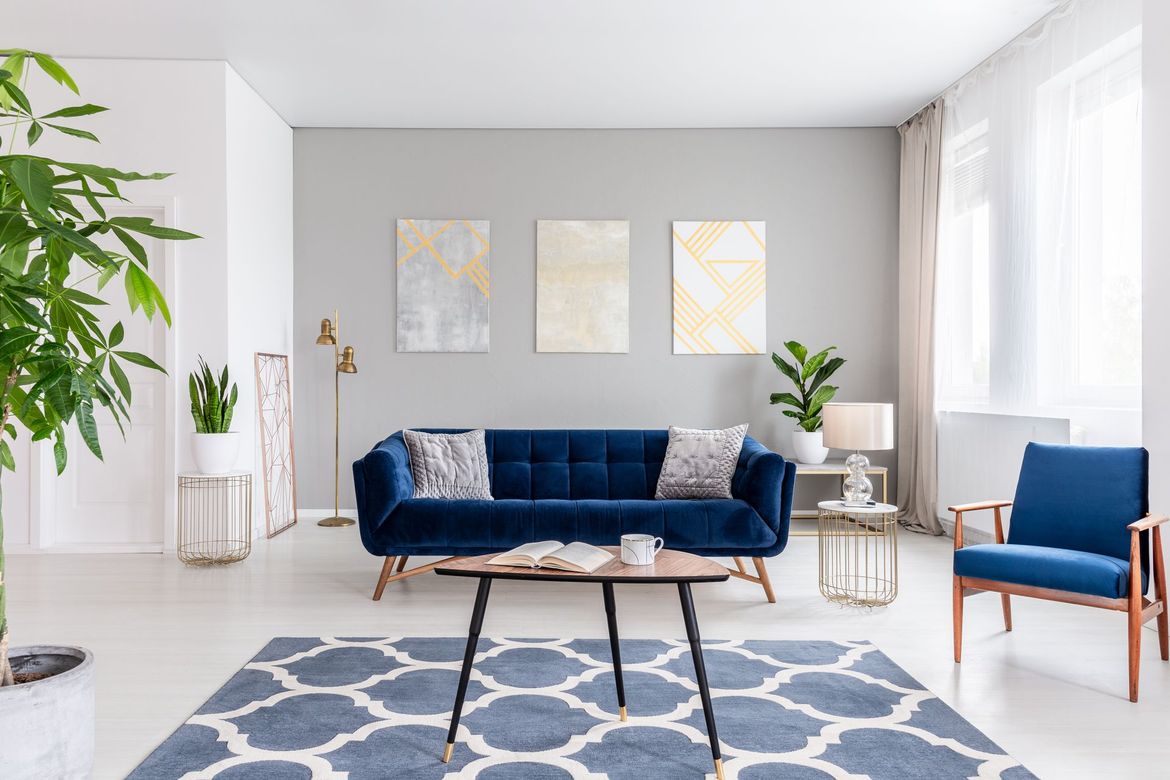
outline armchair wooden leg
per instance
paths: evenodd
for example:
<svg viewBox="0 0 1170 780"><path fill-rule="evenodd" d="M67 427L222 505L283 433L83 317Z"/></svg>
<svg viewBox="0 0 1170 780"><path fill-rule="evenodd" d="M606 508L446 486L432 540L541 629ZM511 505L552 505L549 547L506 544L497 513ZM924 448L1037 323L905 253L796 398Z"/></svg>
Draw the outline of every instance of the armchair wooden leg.
<svg viewBox="0 0 1170 780"><path fill-rule="evenodd" d="M1161 542L1160 527L1152 528L1153 564L1153 570L1155 586L1155 597L1162 605L1162 610L1157 619L1161 660L1165 661L1170 660L1170 630L1168 630L1168 621L1166 595L1166 577Z"/></svg>
<svg viewBox="0 0 1170 780"><path fill-rule="evenodd" d="M1007 594L1001 594L1001 602L1005 628L1005 631L1009 632L1012 631L1012 618L1010 596Z"/></svg>
<svg viewBox="0 0 1170 780"><path fill-rule="evenodd" d="M755 566L760 583L762 585L769 603L775 603L776 600L769 576L767 572L763 557L756 557L752 559Z"/></svg>
<svg viewBox="0 0 1170 780"><path fill-rule="evenodd" d="M1141 569L1139 551L1139 533L1131 533L1130 576L1128 598L1128 640L1129 686L1130 702L1138 702L1142 614Z"/></svg>
<svg viewBox="0 0 1170 780"><path fill-rule="evenodd" d="M373 595L373 600L377 601L381 599L382 595L390 576L391 576L395 560L395 556L387 556L384 561L382 567Z"/></svg>
<svg viewBox="0 0 1170 780"><path fill-rule="evenodd" d="M961 663L963 623L963 589L961 577L955 576L953 580L953 628L954 660L956 664Z"/></svg>

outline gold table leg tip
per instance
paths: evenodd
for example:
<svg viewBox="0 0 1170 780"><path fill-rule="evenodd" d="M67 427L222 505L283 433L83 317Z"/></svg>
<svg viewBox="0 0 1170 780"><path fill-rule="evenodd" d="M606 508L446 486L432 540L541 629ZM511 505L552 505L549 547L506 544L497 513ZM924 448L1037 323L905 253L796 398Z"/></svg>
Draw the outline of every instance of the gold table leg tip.
<svg viewBox="0 0 1170 780"><path fill-rule="evenodd" d="M721 757L714 761L715 768L715 772L717 780L724 780L723 766Z"/></svg>
<svg viewBox="0 0 1170 780"><path fill-rule="evenodd" d="M619 713L620 721L625 722L627 721L627 710L626 706L620 706L619 709Z"/></svg>
<svg viewBox="0 0 1170 780"><path fill-rule="evenodd" d="M442 763L449 763L452 756L454 747L454 743L447 743L442 757Z"/></svg>

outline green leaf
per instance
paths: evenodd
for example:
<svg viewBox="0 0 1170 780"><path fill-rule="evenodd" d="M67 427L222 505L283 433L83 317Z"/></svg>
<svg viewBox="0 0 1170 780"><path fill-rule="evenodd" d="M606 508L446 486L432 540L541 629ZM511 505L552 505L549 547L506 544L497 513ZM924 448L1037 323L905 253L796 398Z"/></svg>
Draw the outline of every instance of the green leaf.
<svg viewBox="0 0 1170 780"><path fill-rule="evenodd" d="M126 399L127 402L132 402L132 390L128 378L119 364L112 358L109 361L109 369L114 382L122 396Z"/></svg>
<svg viewBox="0 0 1170 780"><path fill-rule="evenodd" d="M0 330L0 360L7 361L15 355L31 346L39 337L38 333L22 326L16 326Z"/></svg>
<svg viewBox="0 0 1170 780"><path fill-rule="evenodd" d="M10 101L6 107L10 108L13 103L22 110L26 115L31 115L32 111L31 106L25 93L12 81L2 81L0 86Z"/></svg>
<svg viewBox="0 0 1170 780"><path fill-rule="evenodd" d="M44 115L40 119L63 118L72 118L91 115L109 110L105 107L87 103L87 104L62 108Z"/></svg>
<svg viewBox="0 0 1170 780"><path fill-rule="evenodd" d="M68 72L55 60L49 55L37 52L32 52L31 55L43 72L59 84L65 86L77 95L79 91L78 87Z"/></svg>
<svg viewBox="0 0 1170 780"><path fill-rule="evenodd" d="M784 416L789 417L793 419L799 420L803 418L803 415L799 412L791 410L785 410L781 412Z"/></svg>
<svg viewBox="0 0 1170 780"><path fill-rule="evenodd" d="M128 232L124 229L112 224L112 230L116 236L126 248L141 264L145 268L149 267L147 254L143 246Z"/></svg>
<svg viewBox="0 0 1170 780"><path fill-rule="evenodd" d="M7 171L10 179L20 192L31 210L41 215L47 215L52 198L53 174L48 165L35 158L21 156L9 158L0 163L0 167Z"/></svg>
<svg viewBox="0 0 1170 780"><path fill-rule="evenodd" d="M171 316L163 294L149 274L133 263L129 263L125 270L126 285L132 312L135 307L135 301L142 306L148 318L152 318L156 310L160 312L168 326L171 324Z"/></svg>
<svg viewBox="0 0 1170 780"><path fill-rule="evenodd" d="M822 427L822 419L818 416L813 416L799 421L798 425L804 430L811 433L816 431Z"/></svg>
<svg viewBox="0 0 1170 780"><path fill-rule="evenodd" d="M64 134L96 142L100 142L97 136L91 132L84 130L46 122L44 124Z"/></svg>
<svg viewBox="0 0 1170 780"><path fill-rule="evenodd" d="M806 362L802 368L801 376L803 381L807 381L824 363L830 351L835 348L831 347L823 350L815 355Z"/></svg>
<svg viewBox="0 0 1170 780"><path fill-rule="evenodd" d="M782 358L777 353L772 353L772 359L777 368L796 384L799 388L801 384L799 374L794 366L790 364Z"/></svg>
<svg viewBox="0 0 1170 780"><path fill-rule="evenodd" d="M140 234L167 240L187 240L199 238L196 234L177 229L154 224L151 219L143 217L116 217L109 220L110 224L119 226Z"/></svg>
<svg viewBox="0 0 1170 780"><path fill-rule="evenodd" d="M788 341L783 344L789 352L794 356L798 363L804 364L807 354L807 349L797 341Z"/></svg>
<svg viewBox="0 0 1170 780"><path fill-rule="evenodd" d="M0 439L0 468L5 468L11 471L15 471L16 467L15 460L11 451L8 441Z"/></svg>
<svg viewBox="0 0 1170 780"><path fill-rule="evenodd" d="M118 346L124 340L124 327L121 321L118 321L109 332L108 341L108 345L111 349Z"/></svg>
<svg viewBox="0 0 1170 780"><path fill-rule="evenodd" d="M818 388L846 362L843 358L835 357L826 362L817 372L808 388L808 392L813 392Z"/></svg>
<svg viewBox="0 0 1170 780"><path fill-rule="evenodd" d="M774 393L770 395L770 404L785 404L793 406L799 409L803 409L803 404L797 397L790 393L785 392L783 393Z"/></svg>
<svg viewBox="0 0 1170 780"><path fill-rule="evenodd" d="M114 354L123 359L131 363L164 373L165 369L149 357L140 353L129 351L115 351Z"/></svg>
<svg viewBox="0 0 1170 780"><path fill-rule="evenodd" d="M92 402L86 401L77 406L77 426L84 442L90 450L99 460L103 459L96 422L93 416L93 409Z"/></svg>
<svg viewBox="0 0 1170 780"><path fill-rule="evenodd" d="M30 125L26 135L27 142L30 147L35 144L43 132L43 127L39 122L33 121Z"/></svg>
<svg viewBox="0 0 1170 780"><path fill-rule="evenodd" d="M58 475L63 473L67 464L67 450L63 433L59 430L55 438L53 448L56 470Z"/></svg>
<svg viewBox="0 0 1170 780"><path fill-rule="evenodd" d="M807 411L807 415L817 415L820 413L822 406L833 398L838 388L830 385L823 385L815 391L810 398Z"/></svg>

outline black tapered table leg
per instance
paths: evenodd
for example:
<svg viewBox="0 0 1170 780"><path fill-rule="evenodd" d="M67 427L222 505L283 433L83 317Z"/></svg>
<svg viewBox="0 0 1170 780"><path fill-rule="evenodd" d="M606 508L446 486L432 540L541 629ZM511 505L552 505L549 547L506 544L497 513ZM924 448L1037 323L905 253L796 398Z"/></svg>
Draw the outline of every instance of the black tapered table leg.
<svg viewBox="0 0 1170 780"><path fill-rule="evenodd" d="M684 622L689 643L706 724L717 780L723 780L724 776L718 738L701 645L690 584L686 582L679 582L678 586Z"/></svg>
<svg viewBox="0 0 1170 780"><path fill-rule="evenodd" d="M488 598L491 582L491 577L480 577L476 599L471 619L468 638L460 676L446 744L442 759L443 763L448 763L452 755L462 708L463 706Z"/></svg>
<svg viewBox="0 0 1170 780"><path fill-rule="evenodd" d="M615 601L614 597L613 584L609 582L603 582L603 589L604 599L612 657L620 719L623 722L627 720L627 712L617 626Z"/></svg>

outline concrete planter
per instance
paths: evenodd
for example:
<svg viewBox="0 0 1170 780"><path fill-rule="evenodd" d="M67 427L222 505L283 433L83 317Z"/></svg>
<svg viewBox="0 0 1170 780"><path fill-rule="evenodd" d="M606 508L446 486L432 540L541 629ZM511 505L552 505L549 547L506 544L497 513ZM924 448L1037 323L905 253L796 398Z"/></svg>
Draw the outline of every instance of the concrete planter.
<svg viewBox="0 0 1170 780"><path fill-rule="evenodd" d="M91 775L95 742L94 731L95 703L93 654L82 648L51 646L31 646L11 649L10 657L15 673L41 671L53 675L41 680L0 688L0 774L7 780L42 780L46 778L85 778Z"/></svg>

